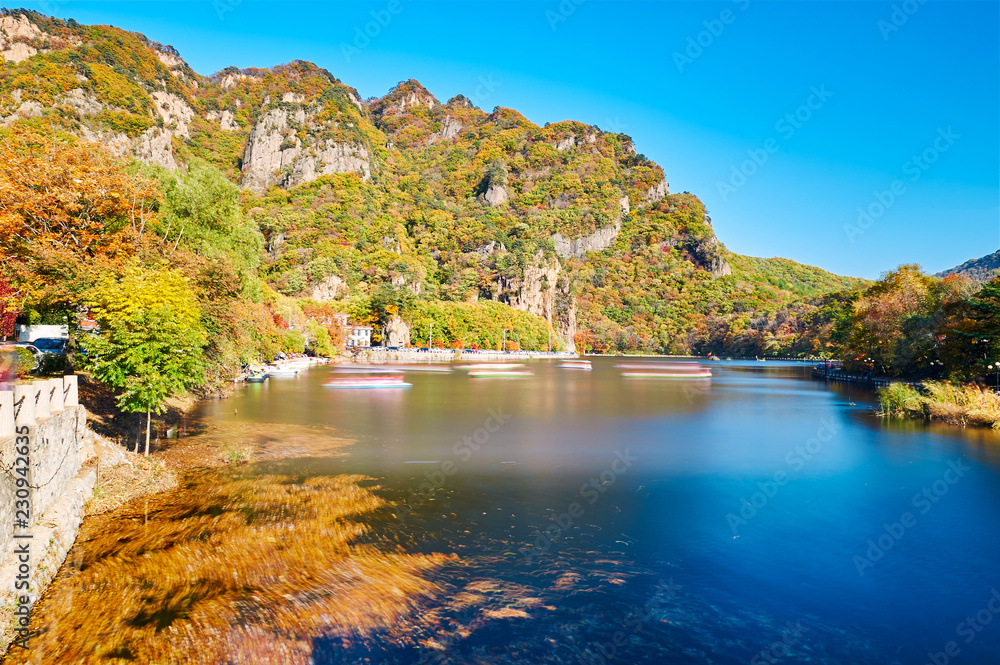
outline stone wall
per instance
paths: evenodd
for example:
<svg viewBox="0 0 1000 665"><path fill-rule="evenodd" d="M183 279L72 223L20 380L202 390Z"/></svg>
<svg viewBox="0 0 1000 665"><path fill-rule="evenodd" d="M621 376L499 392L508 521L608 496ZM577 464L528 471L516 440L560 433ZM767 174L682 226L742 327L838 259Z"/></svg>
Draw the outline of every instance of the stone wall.
<svg viewBox="0 0 1000 665"><path fill-rule="evenodd" d="M32 605L55 575L73 544L84 515L84 507L93 490L96 474L92 468L84 469L83 464L93 453L92 446L85 444L86 410L78 404L76 376L69 376L14 386L14 391L0 391L0 620L0 655L5 651L8 642L17 637L10 619L20 597L27 597ZM17 522L24 516L17 513L17 489L27 490L31 516L26 526ZM23 475L16 470L25 467L23 456L25 445L28 453L27 473ZM26 561L15 552L29 550ZM18 487L19 478L25 478L27 486ZM17 586L26 583L27 589Z"/></svg>

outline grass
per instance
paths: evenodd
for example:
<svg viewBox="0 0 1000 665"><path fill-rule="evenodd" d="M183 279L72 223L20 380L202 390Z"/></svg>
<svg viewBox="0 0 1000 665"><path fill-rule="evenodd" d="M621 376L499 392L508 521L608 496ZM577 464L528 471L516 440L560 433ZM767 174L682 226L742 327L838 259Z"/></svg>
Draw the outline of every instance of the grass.
<svg viewBox="0 0 1000 665"><path fill-rule="evenodd" d="M908 385L901 383L892 383L887 386L878 389L878 396L882 409L882 415L889 417L923 417L923 398L918 390Z"/></svg>
<svg viewBox="0 0 1000 665"><path fill-rule="evenodd" d="M939 420L953 424L965 426L970 425L1000 429L1000 394L974 384L958 385L946 382L924 382L922 391L898 382L877 390L882 409L881 415L888 417L903 417Z"/></svg>
<svg viewBox="0 0 1000 665"><path fill-rule="evenodd" d="M223 450L224 459L227 464L238 464L247 462L251 459L253 452L253 446L249 444L239 443L227 444Z"/></svg>

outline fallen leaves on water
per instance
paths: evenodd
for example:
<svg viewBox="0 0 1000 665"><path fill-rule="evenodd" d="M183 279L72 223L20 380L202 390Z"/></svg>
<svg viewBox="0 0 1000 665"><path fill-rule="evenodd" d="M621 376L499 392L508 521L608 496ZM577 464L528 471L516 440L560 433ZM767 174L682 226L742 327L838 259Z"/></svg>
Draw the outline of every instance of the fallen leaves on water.
<svg viewBox="0 0 1000 665"><path fill-rule="evenodd" d="M37 609L32 624L43 627L28 652L8 654L8 662L97 663L307 663L316 636L358 638L387 629L438 589L426 575L454 558L443 555L410 555L370 545L352 544L367 528L353 519L382 507L384 502L358 483L369 479L358 476L295 477L282 474L260 475L232 467L190 476L185 487L130 504L107 521L91 521L57 581Z"/></svg>

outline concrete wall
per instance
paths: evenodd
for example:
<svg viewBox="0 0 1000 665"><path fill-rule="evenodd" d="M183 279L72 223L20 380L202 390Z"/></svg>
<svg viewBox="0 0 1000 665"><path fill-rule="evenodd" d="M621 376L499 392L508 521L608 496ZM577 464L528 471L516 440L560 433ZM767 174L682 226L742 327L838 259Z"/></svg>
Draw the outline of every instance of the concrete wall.
<svg viewBox="0 0 1000 665"><path fill-rule="evenodd" d="M16 533L22 536L30 533L30 597L33 603L55 575L73 543L84 515L84 505L91 495L96 477L94 470L81 468L85 460L84 434L86 430L86 410L77 404L77 376L54 378L14 386L14 391L0 391L0 533L0 608L12 607L18 564L14 551ZM10 469L25 465L17 460L19 448L26 446L29 460L27 478L30 493L31 513L28 529L15 528L17 477ZM0 644L0 654L11 636L7 626L2 626ZM16 433L19 429L28 440L18 439Z"/></svg>

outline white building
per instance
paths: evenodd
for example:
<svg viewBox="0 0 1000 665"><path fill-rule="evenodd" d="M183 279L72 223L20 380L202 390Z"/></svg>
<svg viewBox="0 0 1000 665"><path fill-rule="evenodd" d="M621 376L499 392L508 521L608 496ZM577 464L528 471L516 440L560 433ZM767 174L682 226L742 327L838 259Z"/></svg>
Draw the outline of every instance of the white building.
<svg viewBox="0 0 1000 665"><path fill-rule="evenodd" d="M344 328L347 347L371 347L371 335L373 328L370 326L363 326L349 325Z"/></svg>
<svg viewBox="0 0 1000 665"><path fill-rule="evenodd" d="M68 325L37 325L31 326L19 324L15 326L15 337L17 342L32 342L37 339L42 338L55 338L68 339Z"/></svg>

